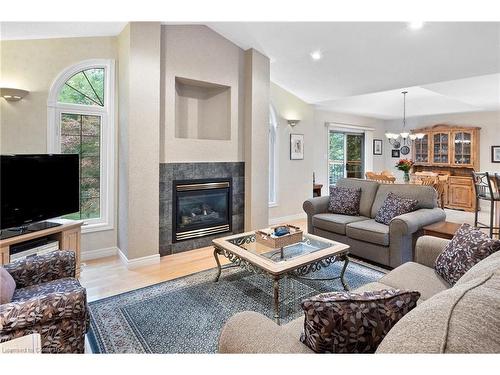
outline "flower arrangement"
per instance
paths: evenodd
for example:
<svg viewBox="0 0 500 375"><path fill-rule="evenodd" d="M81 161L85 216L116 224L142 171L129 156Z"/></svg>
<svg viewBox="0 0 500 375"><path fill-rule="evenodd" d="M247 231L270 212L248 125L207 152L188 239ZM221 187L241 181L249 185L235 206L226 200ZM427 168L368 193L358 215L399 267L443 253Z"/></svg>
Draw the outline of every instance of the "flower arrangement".
<svg viewBox="0 0 500 375"><path fill-rule="evenodd" d="M414 164L414 163L412 160L408 159L400 159L396 165L396 168L406 173L408 173L411 169Z"/></svg>
<svg viewBox="0 0 500 375"><path fill-rule="evenodd" d="M410 179L410 177L409 173L414 163L411 159L400 159L396 165L396 168L404 172L404 174L403 178L405 183L409 183Z"/></svg>

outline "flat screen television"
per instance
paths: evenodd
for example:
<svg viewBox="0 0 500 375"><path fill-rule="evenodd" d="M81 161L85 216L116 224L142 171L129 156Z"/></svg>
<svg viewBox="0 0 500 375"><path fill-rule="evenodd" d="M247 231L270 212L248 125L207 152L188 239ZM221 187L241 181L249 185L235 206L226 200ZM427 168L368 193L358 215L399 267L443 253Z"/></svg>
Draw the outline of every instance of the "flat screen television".
<svg viewBox="0 0 500 375"><path fill-rule="evenodd" d="M21 154L19 155L0 155L0 162L0 229L19 227L79 211L79 154Z"/></svg>

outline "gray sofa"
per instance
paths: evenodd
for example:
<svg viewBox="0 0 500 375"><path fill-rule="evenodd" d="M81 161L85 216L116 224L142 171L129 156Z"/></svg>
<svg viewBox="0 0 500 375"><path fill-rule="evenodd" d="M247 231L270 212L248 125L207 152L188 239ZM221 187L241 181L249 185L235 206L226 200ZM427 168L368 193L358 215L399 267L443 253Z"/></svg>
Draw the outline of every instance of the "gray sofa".
<svg viewBox="0 0 500 375"><path fill-rule="evenodd" d="M351 245L350 253L365 259L393 268L413 259L413 251L417 238L422 235L422 228L427 225L445 220L446 216L444 211L437 206L437 194L434 187L409 184L381 184L375 181L356 179L341 179L337 182L337 186L353 188L361 188L360 216L353 216L328 213L329 196L318 197L304 201L303 208L307 214L308 232L323 237ZM374 219L389 192L418 200L418 206L416 211L396 217L387 225L376 222Z"/></svg>
<svg viewBox="0 0 500 375"><path fill-rule="evenodd" d="M500 252L494 253L471 268L452 288L434 272L434 261L447 244L448 240L423 235L418 241L416 247L416 262L408 262L391 271L379 280L360 287L356 291L371 291L392 288L416 290L422 294L416 307L401 319L389 332L377 349L377 353L500 353ZM219 339L219 353L314 353L298 340L303 329L304 318L300 317L285 325L279 326L270 319L258 313L246 311L234 315L224 326Z"/></svg>

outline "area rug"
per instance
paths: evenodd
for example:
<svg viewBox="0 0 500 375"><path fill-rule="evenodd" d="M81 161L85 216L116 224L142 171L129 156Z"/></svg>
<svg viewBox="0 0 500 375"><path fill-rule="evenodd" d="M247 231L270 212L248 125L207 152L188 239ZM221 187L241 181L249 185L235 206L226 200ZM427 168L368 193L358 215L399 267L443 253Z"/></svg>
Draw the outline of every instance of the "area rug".
<svg viewBox="0 0 500 375"><path fill-rule="evenodd" d="M252 310L273 318L273 292L272 281L266 277L236 268L224 269L219 282L214 282L216 269L210 270L128 292L89 303L91 326L88 336L93 353L216 353L219 334L224 324L231 316L240 311ZM300 303L305 298L327 291L342 290L342 286L339 280L315 281L293 278L285 278L280 281L280 304L282 325L302 315ZM383 276L383 272L351 260L346 271L345 278L352 290L369 282L376 281ZM309 276L319 278L325 278L339 275L342 263L338 263Z"/></svg>

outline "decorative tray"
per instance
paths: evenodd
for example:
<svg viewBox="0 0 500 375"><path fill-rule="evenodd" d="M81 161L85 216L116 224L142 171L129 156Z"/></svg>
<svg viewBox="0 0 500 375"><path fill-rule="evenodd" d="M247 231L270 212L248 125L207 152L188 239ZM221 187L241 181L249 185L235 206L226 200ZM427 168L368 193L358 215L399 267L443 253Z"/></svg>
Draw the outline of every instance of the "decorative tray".
<svg viewBox="0 0 500 375"><path fill-rule="evenodd" d="M303 240L303 231L298 227L291 225L288 224L284 225L276 226L263 230L258 230L255 234L256 242L271 248L277 249L282 248L286 246L292 245L299 242ZM281 236L276 236L274 233L274 229L279 227L286 227L289 229L289 233Z"/></svg>

